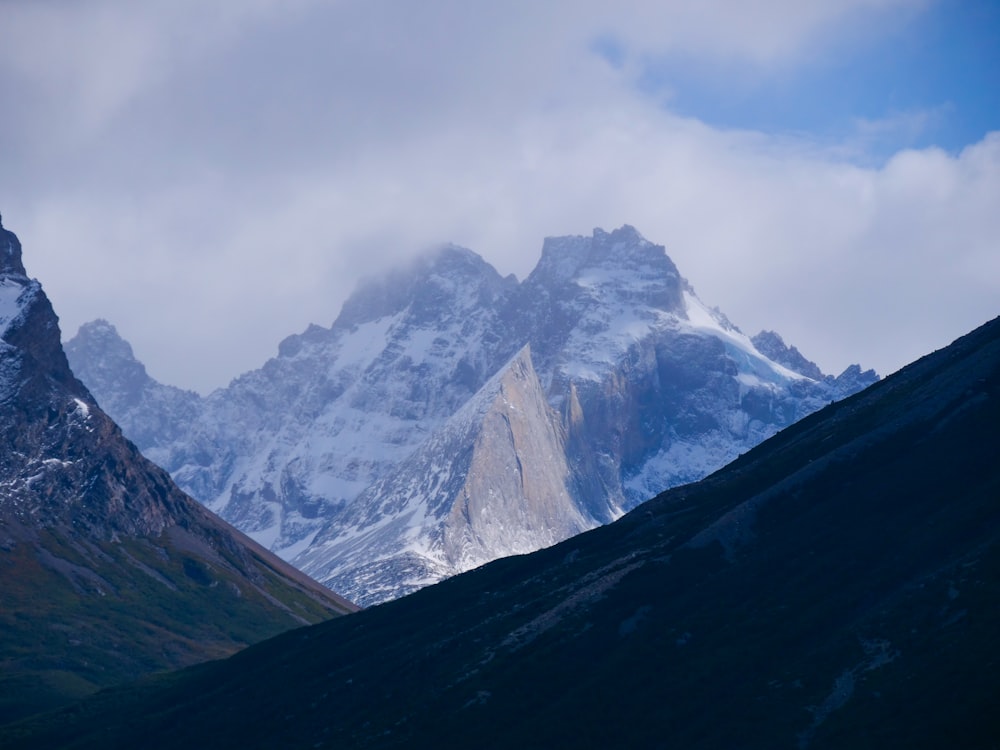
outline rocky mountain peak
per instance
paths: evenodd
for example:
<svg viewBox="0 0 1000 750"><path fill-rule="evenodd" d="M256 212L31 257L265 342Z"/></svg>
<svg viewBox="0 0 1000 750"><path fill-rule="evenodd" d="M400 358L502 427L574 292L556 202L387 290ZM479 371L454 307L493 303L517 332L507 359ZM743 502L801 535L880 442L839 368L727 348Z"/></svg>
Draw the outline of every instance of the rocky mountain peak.
<svg viewBox="0 0 1000 750"><path fill-rule="evenodd" d="M539 263L526 282L526 287L530 289L541 287L558 296L582 294L600 303L614 303L641 304L664 311L682 313L684 308L682 295L686 284L663 246L649 242L633 227L625 225L609 233L597 227L591 237L573 236L546 238Z"/></svg>
<svg viewBox="0 0 1000 750"><path fill-rule="evenodd" d="M99 318L83 324L78 330L76 335L80 341L85 341L91 345L99 346L105 355L134 360L134 355L130 344L120 336L115 326L103 318Z"/></svg>
<svg viewBox="0 0 1000 750"><path fill-rule="evenodd" d="M82 325L73 339L67 344L67 348L87 346L91 352L99 352L104 364L108 366L135 366L145 373L145 366L135 358L133 350L130 344L120 336L115 326L103 319L96 319Z"/></svg>
<svg viewBox="0 0 1000 750"><path fill-rule="evenodd" d="M592 239L594 246L600 248L605 255L613 257L618 260L625 260L641 258L652 250L651 257L658 257L663 248L650 242L636 229L630 225L626 224L608 233L600 228L594 228Z"/></svg>
<svg viewBox="0 0 1000 750"><path fill-rule="evenodd" d="M873 369L863 370L859 364L851 364L843 372L833 380L843 394L851 393L866 387L877 381L880 377Z"/></svg>
<svg viewBox="0 0 1000 750"><path fill-rule="evenodd" d="M664 247L649 242L633 226L625 225L610 232L595 227L591 236L573 235L546 238L543 243L542 254L536 270L552 277L568 279L572 278L584 268L611 263L616 267L627 268L651 263L658 265L664 262L676 273L676 268L666 255Z"/></svg>
<svg viewBox="0 0 1000 750"><path fill-rule="evenodd" d="M821 380L824 376L820 368L813 362L805 358L795 346L788 347L778 332L763 330L751 339L755 347L765 356L797 373L816 380Z"/></svg>
<svg viewBox="0 0 1000 750"><path fill-rule="evenodd" d="M27 275L22 260L21 245L16 235L3 227L2 222L2 216L0 216L0 275L10 274L22 276Z"/></svg>
<svg viewBox="0 0 1000 750"><path fill-rule="evenodd" d="M5 477L5 510L20 523L36 514L48 523L70 523L104 539L116 533L157 533L165 527L172 508L162 502L169 479L164 474L136 479L143 472L131 465L143 461L135 448L123 440L117 426L100 410L89 391L74 377L61 346L58 320L39 282L6 275L0 283L23 287L14 304L17 311L3 333L4 348L0 352L0 364L6 380L4 409L0 416L0 434L11 453L0 461L0 476Z"/></svg>
<svg viewBox="0 0 1000 750"><path fill-rule="evenodd" d="M99 396L103 393L113 394L125 404L137 403L141 393L151 382L144 365L136 359L130 344L121 337L115 327L104 319L97 319L81 326L75 337L66 343L65 350L76 375L89 384L93 392Z"/></svg>
<svg viewBox="0 0 1000 750"><path fill-rule="evenodd" d="M345 303L334 325L335 328L347 328L400 313L409 308L412 315L418 320L426 320L464 310L488 302L508 288L516 285L516 278L503 277L474 251L455 245L450 244L440 246L385 274L363 280Z"/></svg>
<svg viewBox="0 0 1000 750"><path fill-rule="evenodd" d="M21 246L15 234L0 228L0 344L0 397L10 388L23 393L46 394L54 383L69 388L77 395L90 399L89 393L73 376L61 346L58 319L39 283L27 277L21 258Z"/></svg>

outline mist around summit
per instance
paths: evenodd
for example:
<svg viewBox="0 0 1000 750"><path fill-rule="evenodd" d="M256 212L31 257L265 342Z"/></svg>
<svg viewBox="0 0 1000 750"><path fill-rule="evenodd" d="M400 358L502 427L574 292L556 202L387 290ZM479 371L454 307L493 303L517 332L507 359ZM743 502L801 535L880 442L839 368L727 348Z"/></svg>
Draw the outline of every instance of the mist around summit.
<svg viewBox="0 0 1000 750"><path fill-rule="evenodd" d="M334 590L364 605L384 601L500 557L532 551L612 520L664 489L702 478L804 415L873 383L877 376L854 365L836 377L826 374L773 331L749 338L717 309L704 304L664 251L629 225L616 231L545 239L536 268L522 281L500 274L474 251L449 244L359 285L329 329L315 324L281 342L277 356L206 397L153 381L109 322L87 323L65 347L75 370L149 458L168 470L179 486L238 528Z"/></svg>

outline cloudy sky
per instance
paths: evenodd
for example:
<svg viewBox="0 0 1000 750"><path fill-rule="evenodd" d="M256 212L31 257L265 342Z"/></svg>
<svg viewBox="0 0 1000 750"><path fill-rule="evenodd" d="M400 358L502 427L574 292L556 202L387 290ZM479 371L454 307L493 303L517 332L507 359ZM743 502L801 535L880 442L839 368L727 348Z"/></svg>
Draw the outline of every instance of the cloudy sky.
<svg viewBox="0 0 1000 750"><path fill-rule="evenodd" d="M831 373L857 361L886 374L1000 313L1000 8L994 0L510 0L503 3L456 0L0 0L0 212L5 226L21 236L29 273L42 281L60 316L65 339L96 316L112 321L158 380L206 392L272 357L280 340L313 322L329 326L358 279L446 240L473 248L503 273L527 274L538 259L543 238L632 224L669 254L706 303L718 306L747 333L773 328Z"/></svg>

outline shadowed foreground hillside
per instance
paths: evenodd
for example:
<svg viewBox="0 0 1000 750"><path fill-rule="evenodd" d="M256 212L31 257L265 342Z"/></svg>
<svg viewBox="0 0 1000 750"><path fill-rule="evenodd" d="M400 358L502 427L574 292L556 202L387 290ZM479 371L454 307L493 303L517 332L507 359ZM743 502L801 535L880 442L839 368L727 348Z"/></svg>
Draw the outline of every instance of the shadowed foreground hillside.
<svg viewBox="0 0 1000 750"><path fill-rule="evenodd" d="M143 746L147 748L480 747L864 748L903 747L993 747L1000 743L1000 643L996 637L1000 617L1000 325L1000 318L886 380L789 428L702 482L662 494L616 522L532 555L502 560L387 605L277 637L228 659L96 695L70 708L4 729L0 742L6 748Z"/></svg>
<svg viewBox="0 0 1000 750"><path fill-rule="evenodd" d="M304 624L316 623L357 609L217 518L177 488L166 473L145 459L71 372L61 346L58 319L39 282L27 277L17 236L0 226L0 723L61 705L102 688L152 673L231 655L242 647Z"/></svg>

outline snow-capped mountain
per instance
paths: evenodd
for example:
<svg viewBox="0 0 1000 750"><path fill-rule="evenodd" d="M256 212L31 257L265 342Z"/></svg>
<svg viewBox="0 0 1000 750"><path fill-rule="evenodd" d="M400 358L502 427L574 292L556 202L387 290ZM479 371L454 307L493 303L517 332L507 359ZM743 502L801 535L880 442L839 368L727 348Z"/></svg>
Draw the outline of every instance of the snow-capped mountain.
<svg viewBox="0 0 1000 750"><path fill-rule="evenodd" d="M501 275L472 251L448 245L382 278L362 283L330 328L315 326L282 342L277 357L207 397L193 400L146 380L137 397L125 397L122 384L132 382L120 368L136 369L123 344L96 346L87 326L67 347L74 366L98 397L132 430L143 450L167 469L181 486L232 523L305 570L365 603L385 600L498 556L534 549L613 518L668 487L701 478L801 416L872 383L878 377L855 366L836 379L825 375L776 335L758 339L770 357L719 312L703 304L662 248L627 226L611 232L546 239L537 268L522 282ZM168 403L183 398L183 415Z"/></svg>

